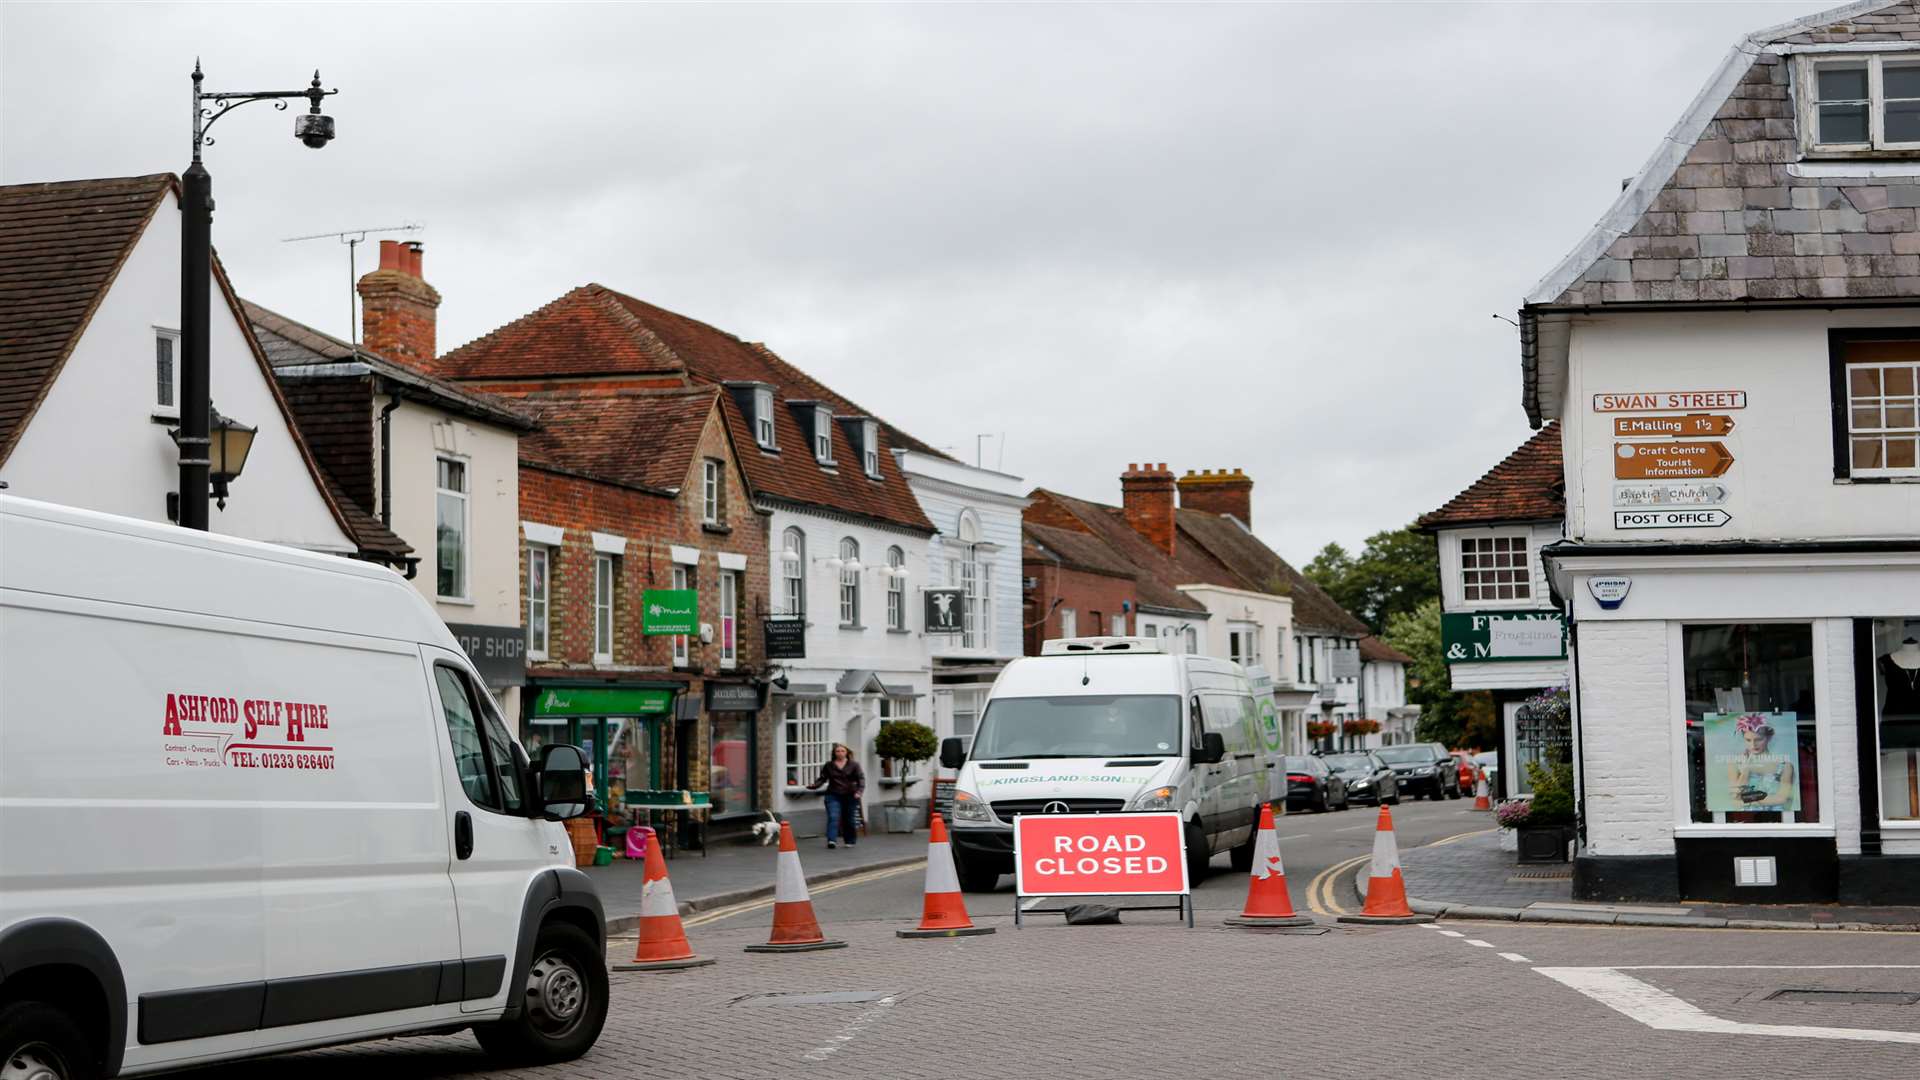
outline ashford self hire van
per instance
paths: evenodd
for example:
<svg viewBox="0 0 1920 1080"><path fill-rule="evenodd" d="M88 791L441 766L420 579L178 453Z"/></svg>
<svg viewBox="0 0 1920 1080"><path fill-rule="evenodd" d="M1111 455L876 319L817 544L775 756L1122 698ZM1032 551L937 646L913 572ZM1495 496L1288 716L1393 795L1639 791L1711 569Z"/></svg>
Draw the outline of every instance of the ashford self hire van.
<svg viewBox="0 0 1920 1080"><path fill-rule="evenodd" d="M340 558L0 496L0 1076L89 1080L377 1037L472 1028L485 1048L523 1062L566 1060L584 1053L597 1038L608 1006L603 913L590 881L575 869L561 819L588 811L584 758L576 747L550 747L529 763L445 625L414 589L389 570Z"/></svg>
<svg viewBox="0 0 1920 1080"><path fill-rule="evenodd" d="M941 764L957 770L950 831L960 883L968 891L991 891L1001 874L1012 872L1012 821L1017 814L1177 811L1185 818L1189 877L1198 881L1213 854L1227 849L1237 870L1250 868L1260 806L1286 797L1281 735L1272 710L1260 711L1240 664L1211 658L1163 653L1154 638L1098 637L1046 641L1042 656L1015 659L998 675L970 748L957 738L942 743Z"/></svg>

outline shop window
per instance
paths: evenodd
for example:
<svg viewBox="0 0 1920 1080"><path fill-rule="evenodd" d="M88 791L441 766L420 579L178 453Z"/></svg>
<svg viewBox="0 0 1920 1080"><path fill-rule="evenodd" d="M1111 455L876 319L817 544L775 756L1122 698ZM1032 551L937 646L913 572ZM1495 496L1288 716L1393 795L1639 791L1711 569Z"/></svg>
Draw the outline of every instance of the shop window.
<svg viewBox="0 0 1920 1080"><path fill-rule="evenodd" d="M1875 718L1877 723L1881 820L1888 822L1920 823L1920 619L1876 619L1874 626Z"/></svg>
<svg viewBox="0 0 1920 1080"><path fill-rule="evenodd" d="M750 713L715 713L711 715L709 789L712 801L712 813L715 817L748 813L756 809L754 715Z"/></svg>
<svg viewBox="0 0 1920 1080"><path fill-rule="evenodd" d="M787 701L783 714L785 753L785 784L790 787L803 787L816 779L830 752L827 699L819 698L794 698Z"/></svg>
<svg viewBox="0 0 1920 1080"><path fill-rule="evenodd" d="M1683 667L1685 687L1685 728L1690 818L1695 823L1809 823L1821 821L1815 682L1811 626L1800 623L1691 625L1683 628Z"/></svg>
<svg viewBox="0 0 1920 1080"><path fill-rule="evenodd" d="M677 667L690 667L690 635L673 635L672 640L672 664ZM672 567L671 576L672 589L685 590L692 588L691 579L691 568L684 564L676 564Z"/></svg>
<svg viewBox="0 0 1920 1080"><path fill-rule="evenodd" d="M1530 598L1530 573L1528 566L1526 536L1519 534L1498 536L1462 537L1460 541L1463 599L1469 603L1523 601Z"/></svg>

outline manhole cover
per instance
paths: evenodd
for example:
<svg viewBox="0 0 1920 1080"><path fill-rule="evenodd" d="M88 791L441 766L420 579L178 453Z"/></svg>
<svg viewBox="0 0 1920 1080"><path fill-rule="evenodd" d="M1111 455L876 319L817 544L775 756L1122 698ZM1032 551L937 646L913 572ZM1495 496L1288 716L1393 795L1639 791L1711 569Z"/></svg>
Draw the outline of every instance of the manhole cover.
<svg viewBox="0 0 1920 1080"><path fill-rule="evenodd" d="M898 992L877 990L804 993L796 992L776 992L747 995L733 1000L730 1004L753 1007L853 1004L871 1003L898 996Z"/></svg>
<svg viewBox="0 0 1920 1080"><path fill-rule="evenodd" d="M1880 991L1812 989L1789 989L1778 990L1766 996L1763 1000L1780 1002L1846 1005L1859 1004L1912 1005L1920 1002L1920 993Z"/></svg>

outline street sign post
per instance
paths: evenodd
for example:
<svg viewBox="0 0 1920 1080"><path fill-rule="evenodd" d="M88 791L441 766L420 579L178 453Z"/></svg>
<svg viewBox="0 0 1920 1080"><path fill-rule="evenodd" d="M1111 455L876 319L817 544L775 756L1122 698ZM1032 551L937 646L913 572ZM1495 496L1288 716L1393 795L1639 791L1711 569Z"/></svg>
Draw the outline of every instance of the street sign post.
<svg viewBox="0 0 1920 1080"><path fill-rule="evenodd" d="M1727 510L1716 508L1698 509L1615 510L1615 529L1632 529L1720 528L1732 519Z"/></svg>
<svg viewBox="0 0 1920 1080"><path fill-rule="evenodd" d="M1615 443L1615 478L1622 480L1693 479L1719 477L1726 473L1735 460L1723 443L1715 441L1667 441L1652 443Z"/></svg>
<svg viewBox="0 0 1920 1080"><path fill-rule="evenodd" d="M1014 818L1015 924L1020 927L1025 897L1094 896L1177 896L1188 928L1194 924L1186 861L1184 824L1179 813L1049 814L1022 814Z"/></svg>
<svg viewBox="0 0 1920 1080"><path fill-rule="evenodd" d="M1713 414L1690 414L1681 416L1617 416L1614 420L1614 433L1616 437L1630 438L1724 436L1733 430L1736 422L1729 416Z"/></svg>

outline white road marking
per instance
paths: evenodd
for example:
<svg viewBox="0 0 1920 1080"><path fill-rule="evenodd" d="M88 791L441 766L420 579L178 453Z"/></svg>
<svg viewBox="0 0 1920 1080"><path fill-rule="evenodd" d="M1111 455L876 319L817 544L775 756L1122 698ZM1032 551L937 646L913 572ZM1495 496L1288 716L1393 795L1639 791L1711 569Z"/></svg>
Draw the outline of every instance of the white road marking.
<svg viewBox="0 0 1920 1080"><path fill-rule="evenodd" d="M1716 1017L1677 997L1614 968L1560 968L1542 967L1533 969L1653 1029L1702 1033L1785 1036L1834 1040L1912 1044L1920 1045L1920 1032L1738 1022ZM1729 965L1692 967L1675 965L1636 969L1679 970L1796 969L1786 965ZM1855 965L1808 966L1813 970L1844 969ZM1914 965L1859 965L1865 968L1910 968Z"/></svg>
<svg viewBox="0 0 1920 1080"><path fill-rule="evenodd" d="M1526 963L1532 963L1529 959L1521 954L1509 952L1502 952L1497 955L1511 962Z"/></svg>
<svg viewBox="0 0 1920 1080"><path fill-rule="evenodd" d="M1444 936L1447 936L1451 938L1463 938L1465 937L1464 933L1448 930L1441 929L1439 932Z"/></svg>
<svg viewBox="0 0 1920 1080"><path fill-rule="evenodd" d="M1046 897L1033 897L1020 906L1023 911L1029 911L1033 910L1047 899Z"/></svg>
<svg viewBox="0 0 1920 1080"><path fill-rule="evenodd" d="M1465 944L1476 947L1491 948L1495 947L1490 943L1482 940L1474 939L1466 939Z"/></svg>
<svg viewBox="0 0 1920 1080"><path fill-rule="evenodd" d="M884 1016L886 1012L898 1000L894 995L879 999L870 1007L860 1012L826 1042L802 1055L806 1061L826 1061L849 1043L867 1027Z"/></svg>

